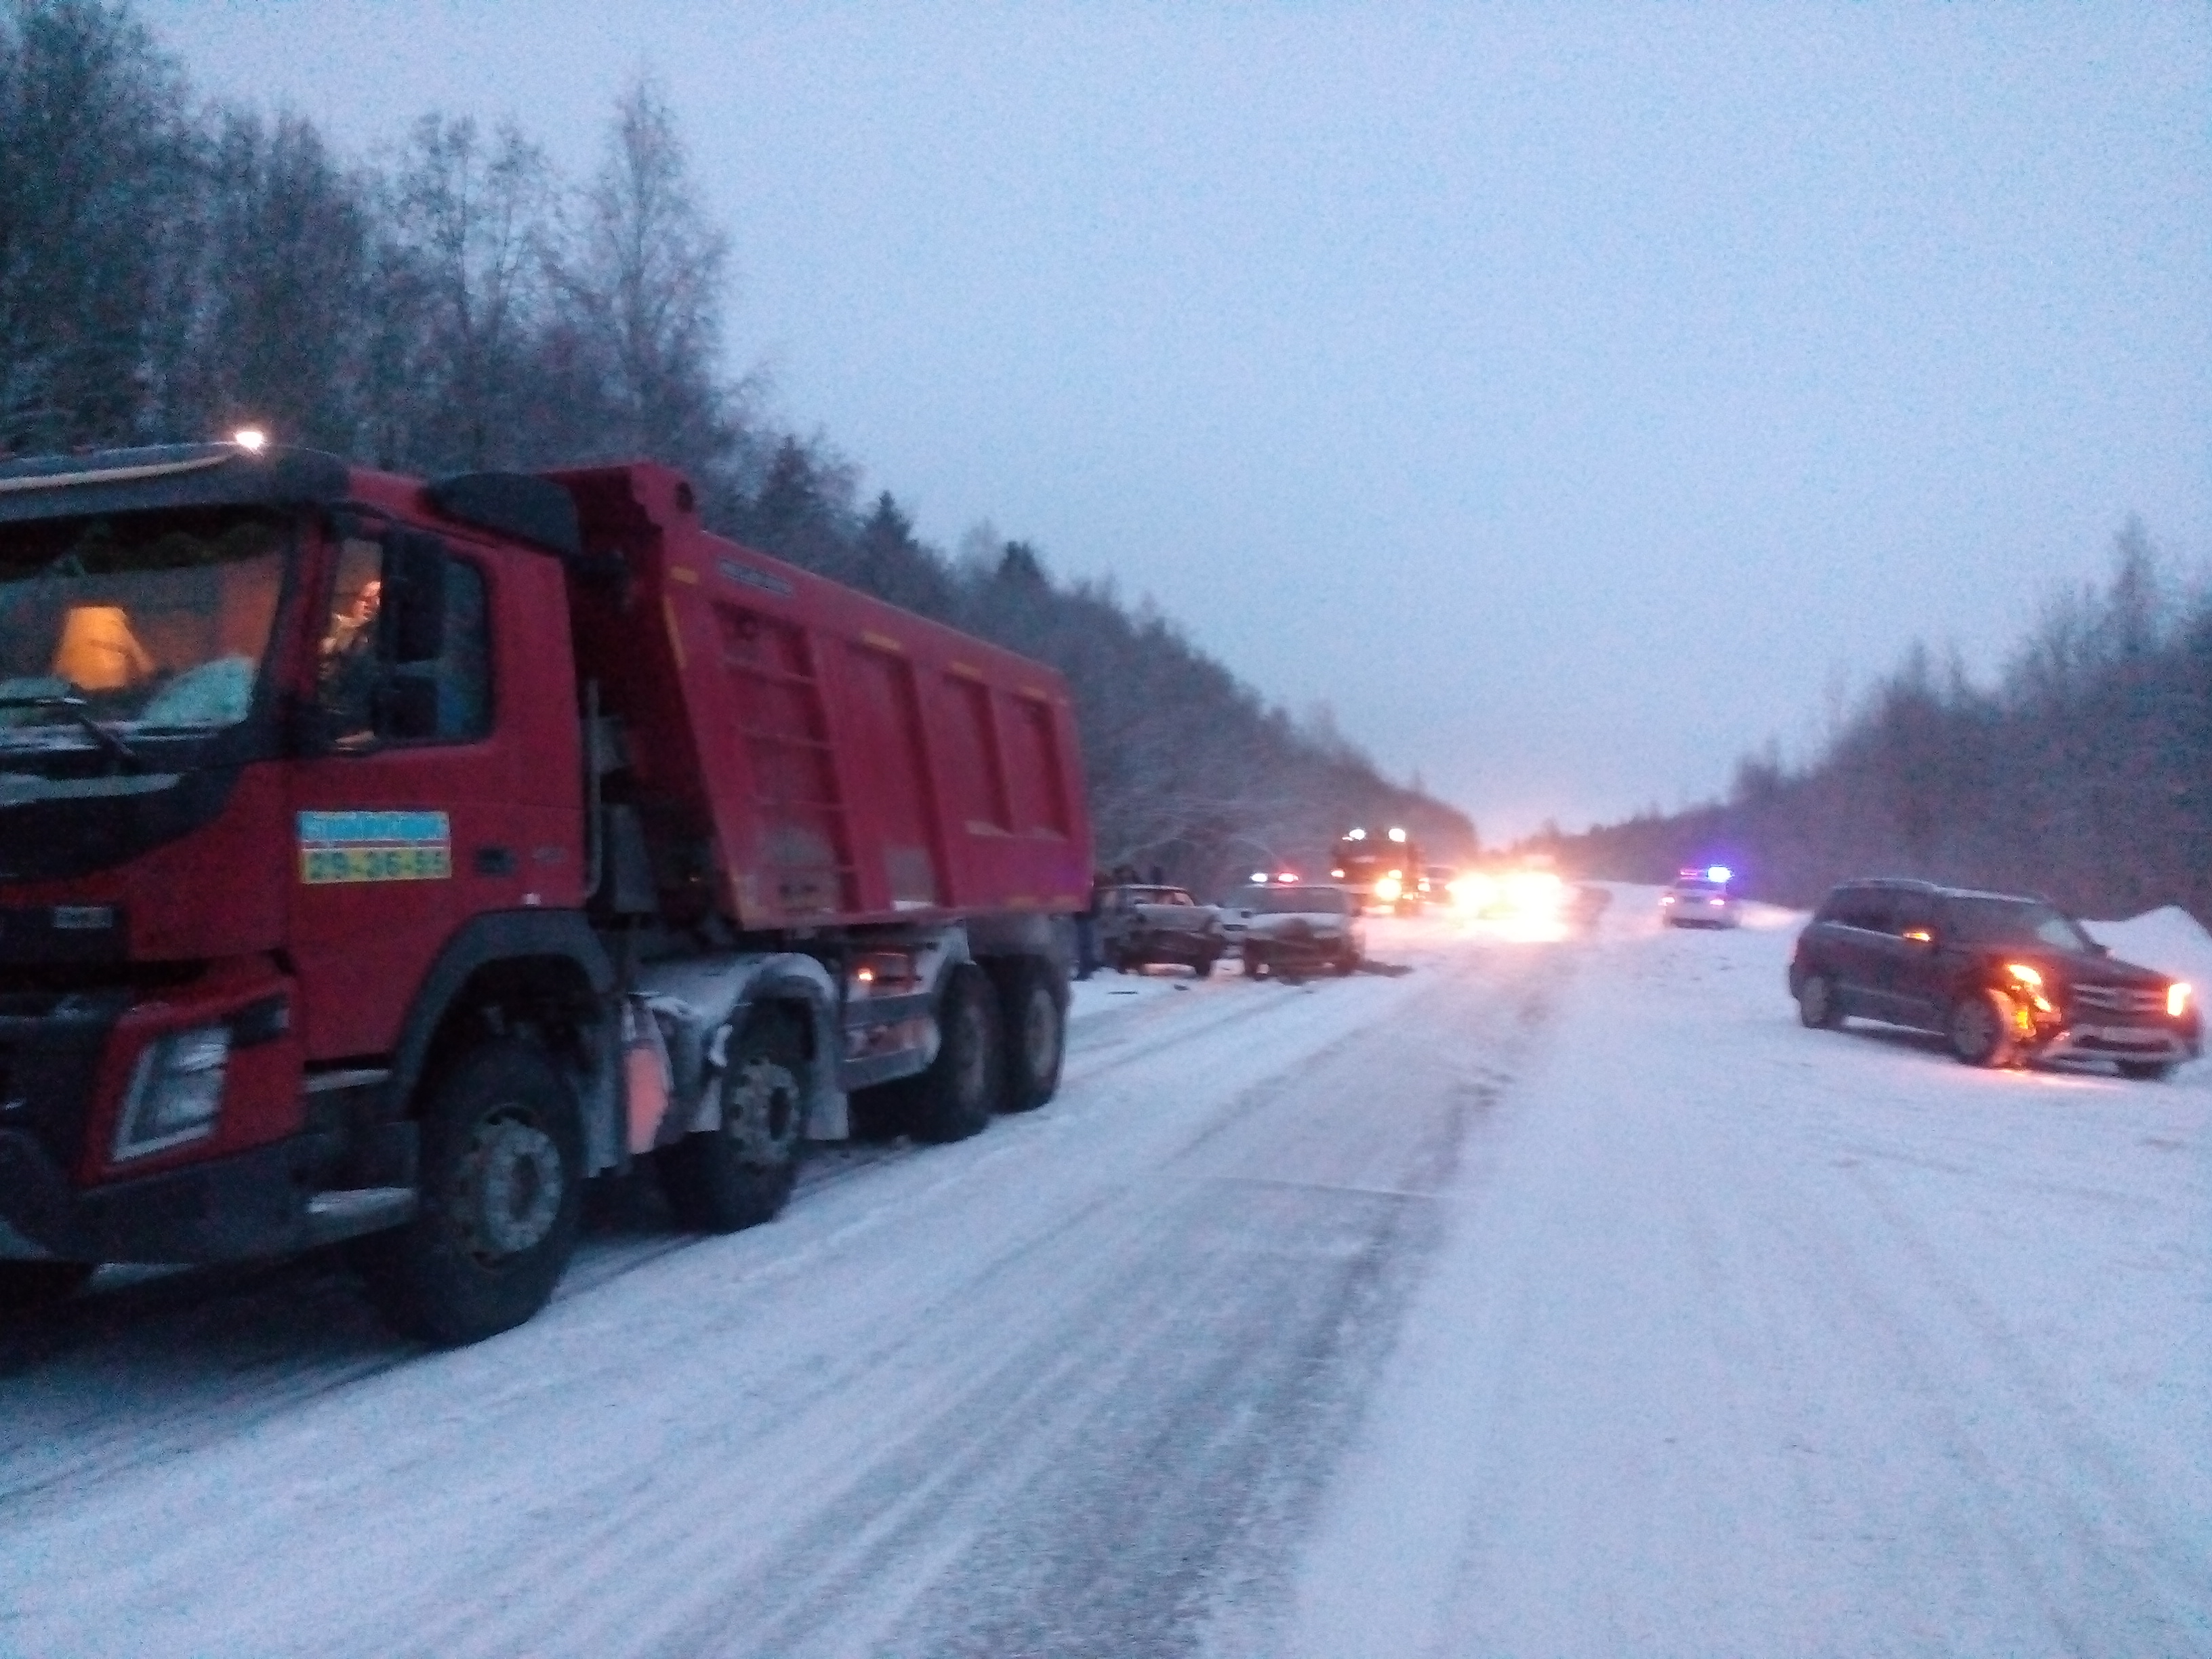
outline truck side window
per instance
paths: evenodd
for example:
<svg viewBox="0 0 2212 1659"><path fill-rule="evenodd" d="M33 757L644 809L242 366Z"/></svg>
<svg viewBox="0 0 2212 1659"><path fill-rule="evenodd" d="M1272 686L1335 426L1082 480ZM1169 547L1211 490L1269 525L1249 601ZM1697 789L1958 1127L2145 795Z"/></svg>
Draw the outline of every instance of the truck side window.
<svg viewBox="0 0 2212 1659"><path fill-rule="evenodd" d="M331 614L318 651L318 699L331 738L342 746L356 746L374 737L373 714L379 667L376 648L377 616L380 595L381 547L372 540L349 538L341 544L332 592Z"/></svg>
<svg viewBox="0 0 2212 1659"><path fill-rule="evenodd" d="M319 648L319 705L325 710L331 738L340 748L356 747L391 734L380 727L377 691L383 675L376 641L381 581L381 545L374 541L350 538L341 546L328 623ZM457 556L446 565L444 653L430 668L436 684L436 726L430 742L465 742L487 735L491 725L491 677L486 587L483 574L472 563Z"/></svg>
<svg viewBox="0 0 2212 1659"><path fill-rule="evenodd" d="M471 741L488 735L491 726L491 669L486 586L481 571L470 562L456 556L447 563L445 586L446 612L444 652L436 665L438 685L438 739L444 741Z"/></svg>

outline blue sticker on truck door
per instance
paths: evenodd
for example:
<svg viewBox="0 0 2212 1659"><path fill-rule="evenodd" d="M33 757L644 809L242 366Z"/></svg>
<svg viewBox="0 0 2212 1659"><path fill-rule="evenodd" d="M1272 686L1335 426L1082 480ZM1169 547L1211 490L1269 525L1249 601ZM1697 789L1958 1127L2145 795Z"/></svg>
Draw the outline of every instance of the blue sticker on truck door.
<svg viewBox="0 0 2212 1659"><path fill-rule="evenodd" d="M426 811L299 811L297 823L302 883L318 884L451 878L450 822L447 812Z"/></svg>

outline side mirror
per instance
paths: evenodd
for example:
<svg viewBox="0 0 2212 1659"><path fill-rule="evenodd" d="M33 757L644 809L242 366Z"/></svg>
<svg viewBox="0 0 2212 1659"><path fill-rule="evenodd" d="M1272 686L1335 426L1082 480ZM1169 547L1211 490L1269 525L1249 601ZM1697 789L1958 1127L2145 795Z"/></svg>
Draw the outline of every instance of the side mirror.
<svg viewBox="0 0 2212 1659"><path fill-rule="evenodd" d="M443 540L426 532L403 529L392 532L385 541L379 614L379 635L386 662L396 666L431 663L443 655L446 571L450 555Z"/></svg>

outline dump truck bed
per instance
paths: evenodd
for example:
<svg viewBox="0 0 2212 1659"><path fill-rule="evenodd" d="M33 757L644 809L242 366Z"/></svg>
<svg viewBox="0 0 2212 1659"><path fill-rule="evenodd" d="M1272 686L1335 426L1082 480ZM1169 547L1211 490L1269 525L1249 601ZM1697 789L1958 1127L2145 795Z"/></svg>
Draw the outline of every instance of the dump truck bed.
<svg viewBox="0 0 2212 1659"><path fill-rule="evenodd" d="M656 881L680 905L684 887L745 930L945 919L988 912L1075 912L1086 903L1092 859L1072 705L1063 679L1048 667L703 531L682 476L659 465L640 464L554 474L578 501L589 564L622 561L621 580L580 574L574 596L579 670L623 723L632 788L652 829Z"/></svg>

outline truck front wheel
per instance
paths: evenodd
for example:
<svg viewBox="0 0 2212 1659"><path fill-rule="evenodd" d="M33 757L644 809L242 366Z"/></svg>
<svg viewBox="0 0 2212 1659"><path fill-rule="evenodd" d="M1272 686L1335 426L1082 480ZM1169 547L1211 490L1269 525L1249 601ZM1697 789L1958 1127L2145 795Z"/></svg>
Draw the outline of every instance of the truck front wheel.
<svg viewBox="0 0 2212 1659"><path fill-rule="evenodd" d="M987 1126L1000 1102L1002 1088L1001 1047L995 997L982 970L969 962L955 965L947 976L938 1012L941 1043L935 1060L926 1072L899 1087L901 1112L907 1132L916 1140L937 1143L957 1141L977 1133Z"/></svg>
<svg viewBox="0 0 2212 1659"><path fill-rule="evenodd" d="M1065 1011L1049 964L1026 957L1009 963L1000 981L1001 1019L1005 1042L1004 1109L1010 1112L1025 1111L1044 1104L1053 1097L1059 1085L1065 1045Z"/></svg>
<svg viewBox="0 0 2212 1659"><path fill-rule="evenodd" d="M421 1188L416 1215L404 1227L362 1240L357 1252L372 1297L386 1321L401 1332L446 1346L470 1343L522 1323L545 1304L574 1249L580 1223L583 1148L580 1118L574 1091L552 1059L534 1043L501 1038L461 1054L432 1085L421 1123Z"/></svg>
<svg viewBox="0 0 2212 1659"><path fill-rule="evenodd" d="M715 1130L694 1133L657 1153L656 1160L663 1187L678 1224L690 1231L726 1234L771 1220L781 1211L792 1190L803 1144L805 1109L805 1047L799 1026L783 1009L765 1007L754 1011L732 1043L722 1083L721 1125Z"/></svg>

